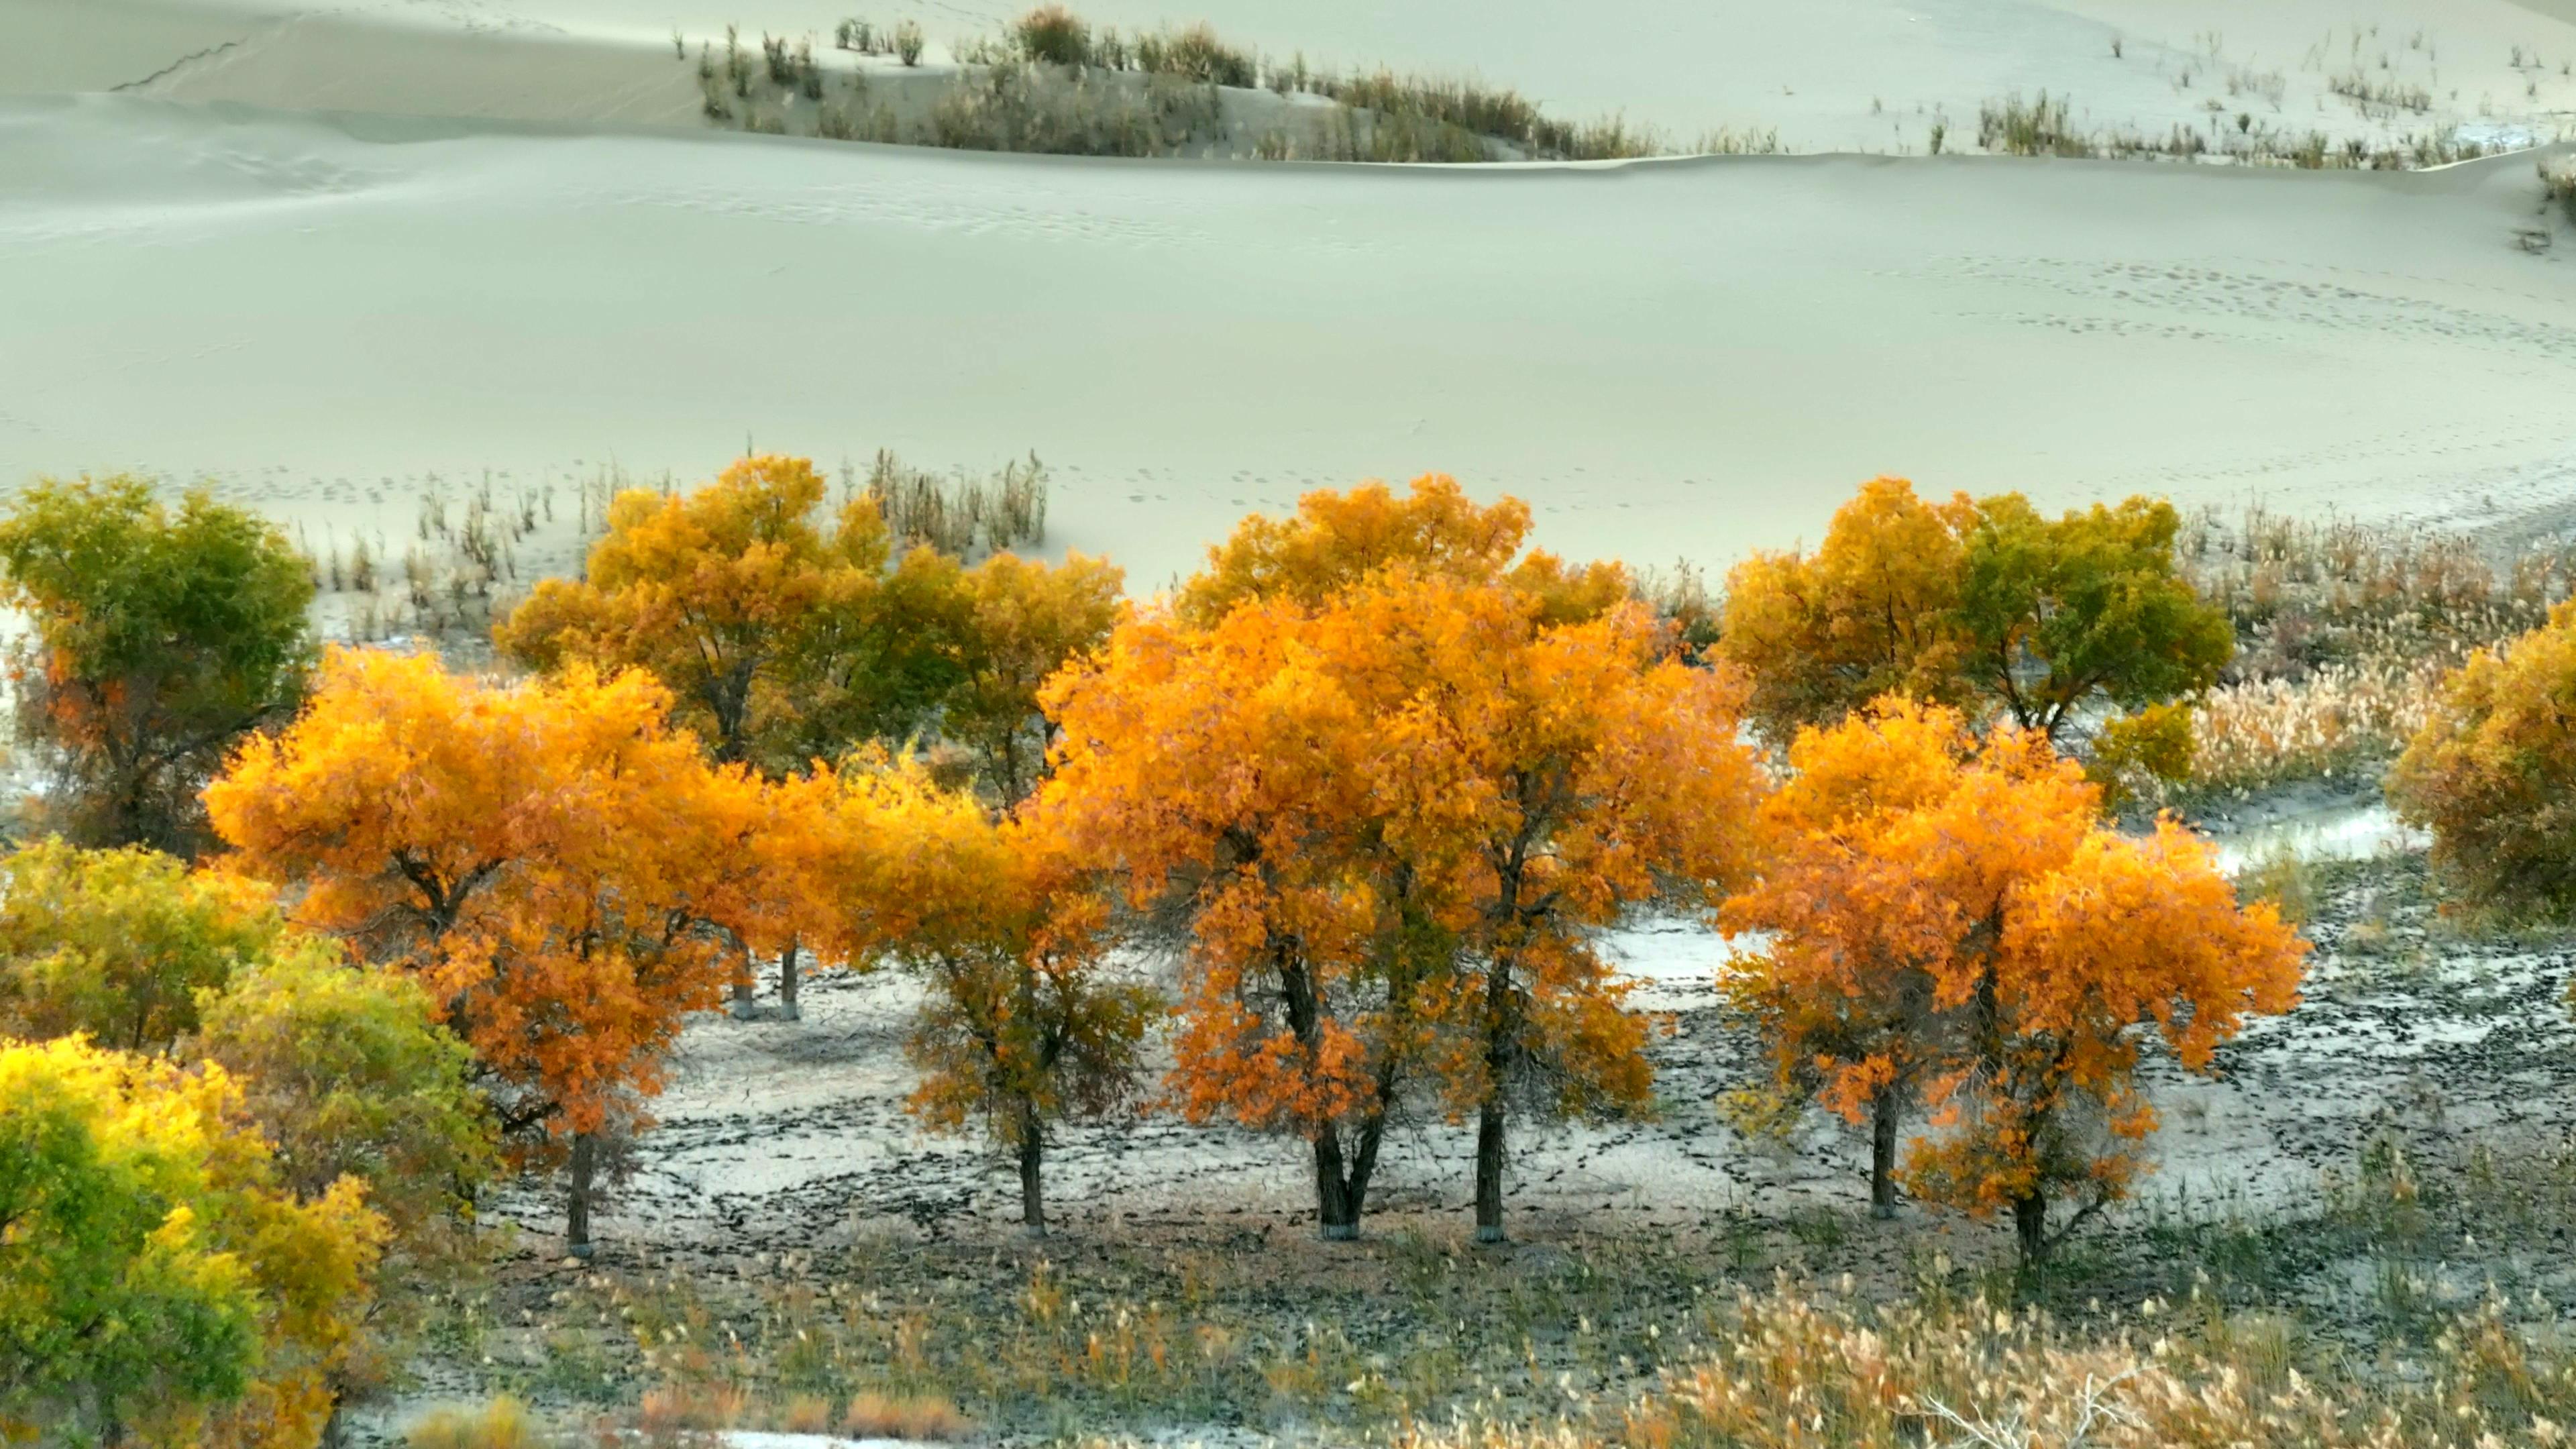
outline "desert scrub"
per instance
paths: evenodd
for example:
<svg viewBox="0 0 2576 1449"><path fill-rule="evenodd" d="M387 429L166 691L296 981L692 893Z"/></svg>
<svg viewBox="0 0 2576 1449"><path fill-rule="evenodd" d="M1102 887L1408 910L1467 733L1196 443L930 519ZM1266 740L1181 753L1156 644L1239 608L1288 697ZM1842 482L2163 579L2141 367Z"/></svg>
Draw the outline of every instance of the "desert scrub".
<svg viewBox="0 0 2576 1449"><path fill-rule="evenodd" d="M2539 164L2538 170L2542 185L2544 204L2557 206L2571 222L2576 222L2576 158L2562 157L2546 159Z"/></svg>
<svg viewBox="0 0 2576 1449"><path fill-rule="evenodd" d="M1046 4L1028 11L1013 24L1012 33L1022 56L1031 61L1066 66L1081 66L1092 60L1091 34L1087 25L1061 4Z"/></svg>
<svg viewBox="0 0 2576 1449"><path fill-rule="evenodd" d="M2443 678L2474 654L2539 625L2576 580L2576 545L2542 537L2495 549L2468 537L2416 526L2367 524L2344 518L2303 519L2255 508L2230 517L2208 508L2188 516L2175 544L2179 564L2199 595L2226 611L2237 640L2237 656L2194 713L2192 777L2157 803L2187 804L2312 778L2364 779L2390 763L2432 715Z"/></svg>
<svg viewBox="0 0 2576 1449"><path fill-rule="evenodd" d="M995 551L1021 544L1042 544L1045 538L1049 481L1044 466L1033 451L1026 460L1009 462L988 478L972 477L960 471L945 475L904 465L891 451L879 450L862 485L846 463L843 469L843 492L873 501L894 537L908 545L921 544L962 559L979 546Z"/></svg>
<svg viewBox="0 0 2576 1449"><path fill-rule="evenodd" d="M1651 1389L1625 1402L1575 1399L1553 1423L1515 1425L1494 1414L1396 1436L1403 1449L1585 1449L1592 1445L1834 1445L1841 1449L1911 1449L1922 1444L2115 1449L2456 1449L2565 1442L2561 1426L2576 1409L2576 1372L2556 1345L2527 1339L2497 1302L2447 1325L2413 1374L2371 1381L2295 1371L2292 1342L2274 1320L2227 1315L2149 1298L2131 1315L2095 1331L2070 1330L2039 1310L1936 1301L1867 1309L1786 1286L1737 1300L1715 1351L1665 1372Z"/></svg>
<svg viewBox="0 0 2576 1449"><path fill-rule="evenodd" d="M944 147L1007 152L1132 157L1170 156L1186 150L1221 119L1217 102L1210 89L1160 76L1146 76L1141 87L1119 76L1087 71L1042 71L1016 61L996 64L962 78L935 101L928 117L928 141Z"/></svg>

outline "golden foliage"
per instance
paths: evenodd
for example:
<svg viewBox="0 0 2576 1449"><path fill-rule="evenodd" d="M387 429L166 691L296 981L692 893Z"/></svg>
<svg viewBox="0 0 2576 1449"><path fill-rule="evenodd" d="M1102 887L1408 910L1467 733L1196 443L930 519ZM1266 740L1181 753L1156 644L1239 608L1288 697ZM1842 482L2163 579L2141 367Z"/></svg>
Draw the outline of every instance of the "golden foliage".
<svg viewBox="0 0 2576 1449"><path fill-rule="evenodd" d="M1854 1121L1883 1092L1921 1093L1941 1135L1916 1142L1907 1171L1917 1192L1980 1214L2012 1208L2026 1253L2042 1254L2048 1197L2073 1190L2087 1210L2120 1196L2137 1165L2128 1145L2152 1131L2155 1119L2129 1086L2139 1051L2132 1027L2153 1026L2186 1069L2201 1071L2251 1013L2284 1011L2294 1002L2306 946L2267 904L2241 909L2210 848L2169 818L2141 841L2102 828L2096 789L2037 732L2002 727L1980 743L1957 712L1894 697L1832 729L1802 731L1789 752L1794 774L1764 807L1761 879L1725 906L1727 928L1774 935L1737 991L1771 1033L1783 1082L1809 1084L1827 1105Z"/></svg>
<svg viewBox="0 0 2576 1449"><path fill-rule="evenodd" d="M2576 686L2576 603L2561 603L2543 626L2499 649L2480 651L2446 681L2438 705L2391 772L2387 787L2403 818L2433 831L2433 861L2466 902L2475 906L2552 916L2576 909L2576 862L2564 803L2576 785L2576 726L2566 704Z"/></svg>
<svg viewBox="0 0 2576 1449"><path fill-rule="evenodd" d="M603 680L575 664L560 679L502 687L451 674L431 659L337 650L326 656L312 703L287 731L249 744L207 793L209 815L245 870L301 886L297 922L350 940L370 959L415 974L488 1070L508 1085L504 1120L557 1135L592 1132L660 1085L658 1059L688 1012L714 1005L726 976L709 922L762 938L771 832L757 779L706 765L692 736L669 727L670 696L639 671Z"/></svg>

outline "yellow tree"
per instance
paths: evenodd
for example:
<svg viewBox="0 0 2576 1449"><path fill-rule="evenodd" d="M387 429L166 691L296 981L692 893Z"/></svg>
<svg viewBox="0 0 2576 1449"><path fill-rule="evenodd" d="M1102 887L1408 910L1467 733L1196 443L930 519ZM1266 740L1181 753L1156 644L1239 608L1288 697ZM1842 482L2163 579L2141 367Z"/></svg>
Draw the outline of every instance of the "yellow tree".
<svg viewBox="0 0 2576 1449"><path fill-rule="evenodd" d="M1958 675L1969 645L1953 619L1975 506L1963 493L1944 503L1926 502L1905 479L1879 477L1837 511L1815 554L1758 552L1731 570L1726 583L1719 649L1751 682L1750 714L1768 733L1785 742L1800 725L1830 722L1884 693L1903 691L1921 698L1955 701L1964 692Z"/></svg>
<svg viewBox="0 0 2576 1449"><path fill-rule="evenodd" d="M1475 503L1452 476L1431 473L1414 479L1401 499L1382 481L1370 480L1347 491L1315 490L1301 497L1295 514L1283 520L1256 515L1243 520L1225 543L1211 549L1207 567L1184 583L1174 602L1179 618L1203 626L1246 599L1283 599L1312 606L1388 567L1400 566L1416 573L1472 582L1507 582L1544 600L1551 621L1594 616L1628 597L1632 582L1622 567L1604 562L1575 568L1545 551L1525 551L1532 519L1526 502L1507 496L1488 506Z"/></svg>
<svg viewBox="0 0 2576 1449"><path fill-rule="evenodd" d="M1783 1083L1812 1089L1847 1120L1879 1123L1919 1091L1939 1135L1917 1142L1903 1173L1917 1194L1981 1215L2008 1210L2027 1262L2127 1191L2156 1116L2133 1087L2141 1027L2154 1031L2185 1069L2204 1072L2250 1016L2294 1005L2306 946L2267 904L2244 909L2205 844L2168 819L2147 839L2127 839L2101 827L2098 791L2036 731L2002 727L1980 743L1957 712L1894 698L1831 729L1803 731L1790 751L1795 775L1763 815L1763 873L1724 910L1729 928L1775 933L1741 992L1770 1028ZM2050 1202L2074 1197L2075 1218L2049 1232ZM1874 1153L1874 1198L1885 1201L1884 1156ZM1873 1138L1892 1147L1892 1129L1880 1124Z"/></svg>
<svg viewBox="0 0 2576 1449"><path fill-rule="evenodd" d="M51 1443L137 1442L149 1445L312 1449L332 1410L327 1378L367 1309L367 1280L385 1234L356 1180L344 1178L302 1201L278 1185L266 1141L244 1122L235 1086L217 1066L185 1073L166 1063L102 1050L77 1037L41 1045L0 1040L0 1222L8 1226L0 1263L0 1440Z"/></svg>
<svg viewBox="0 0 2576 1449"><path fill-rule="evenodd" d="M1017 1159L1024 1231L1045 1236L1044 1157L1049 1135L1060 1121L1109 1116L1135 1105L1141 1080L1141 1048L1159 1003L1152 990L1116 975L1106 957L1113 940L1107 906L1055 831L1044 823L990 820L973 796L934 790L916 775L895 785L878 886L893 899L920 903L888 951L929 989L906 1048L923 1077L908 1106L933 1128L954 1131L982 1127Z"/></svg>
<svg viewBox="0 0 2576 1449"><path fill-rule="evenodd" d="M827 487L809 460L762 455L736 461L711 484L681 496L634 489L617 495L609 507L606 534L591 547L582 579L542 581L494 632L503 654L548 673L578 663L606 673L630 667L647 669L671 689L680 721L697 731L717 760L782 768L800 764L809 739L798 716L826 640L853 646L890 553L887 531L873 504L851 504L829 534L815 524Z"/></svg>
<svg viewBox="0 0 2576 1449"><path fill-rule="evenodd" d="M2576 795L2576 727L2565 704L2576 691L2576 605L2561 603L2543 626L2497 650L2481 651L2446 681L2439 705L2392 771L2387 790L2404 818L2433 832L2433 861L2452 890L2474 907L2555 918L2576 910L2576 834L2564 802Z"/></svg>
<svg viewBox="0 0 2576 1449"><path fill-rule="evenodd" d="M572 1175L568 1239L586 1252L599 1134L643 1123L642 1100L660 1089L662 1057L689 1012L714 1005L728 972L711 929L759 931L743 902L772 841L765 812L744 803L758 781L707 765L693 736L670 727L671 697L640 671L602 680L575 666L560 679L504 687L450 674L432 659L338 650L326 657L311 705L286 731L248 745L206 795L215 828L247 871L299 886L298 923L348 938L369 959L416 975L481 1062L507 1130L569 1151Z"/></svg>
<svg viewBox="0 0 2576 1449"><path fill-rule="evenodd" d="M1038 703L1040 688L1058 671L1102 645L1120 616L1124 572L1107 562L1073 555L1057 567L998 553L958 575L958 618L947 653L955 678L940 695L939 733L973 753L981 775L1006 811L1027 798L1038 785L1053 732Z"/></svg>
<svg viewBox="0 0 2576 1449"><path fill-rule="evenodd" d="M1597 952L1599 934L1632 909L1656 901L1707 911L1744 866L1743 839L1761 786L1751 755L1738 740L1742 691L1730 672L1692 668L1677 659L1672 635L1636 603L1576 622L1551 623L1549 600L1512 582L1467 584L1392 570L1317 613L1314 649L1337 669L1370 723L1371 842L1455 947L1449 966L1424 985L1417 1008L1435 1044L1426 1063L1453 1108L1477 1117L1476 1238L1501 1242L1508 1121L1516 1099L1552 1113L1619 1112L1644 1103L1651 1084L1643 1022L1622 1006L1628 989Z"/></svg>

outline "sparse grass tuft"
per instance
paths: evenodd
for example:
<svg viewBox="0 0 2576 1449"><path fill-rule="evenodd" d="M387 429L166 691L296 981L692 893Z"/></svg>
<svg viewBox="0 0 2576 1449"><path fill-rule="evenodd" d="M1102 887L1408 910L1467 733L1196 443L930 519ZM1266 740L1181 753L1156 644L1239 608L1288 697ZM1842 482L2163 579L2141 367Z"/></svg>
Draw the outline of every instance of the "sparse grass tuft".
<svg viewBox="0 0 2576 1449"><path fill-rule="evenodd" d="M971 1436L974 1425L947 1398L936 1395L893 1395L862 1393L853 1397L840 1420L840 1432L856 1438L886 1438L925 1442L957 1442Z"/></svg>
<svg viewBox="0 0 2576 1449"><path fill-rule="evenodd" d="M426 1416L406 1433L405 1442L411 1449L533 1449L538 1438L522 1405L515 1399L504 1395L475 1410L440 1410Z"/></svg>
<svg viewBox="0 0 2576 1449"><path fill-rule="evenodd" d="M2055 156L2084 157L2096 154L2091 142L2071 127L2071 102L2064 96L2053 98L2044 90L2033 101L2025 102L2018 93L1980 107L1979 144L1986 151L2019 156Z"/></svg>
<svg viewBox="0 0 2576 1449"><path fill-rule="evenodd" d="M993 550L1044 542L1049 485L1044 467L1033 452L1025 462L1010 462L988 480L960 474L944 475L906 466L889 451L879 450L859 495L874 502L895 538L907 544L920 544L960 557L980 546Z"/></svg>

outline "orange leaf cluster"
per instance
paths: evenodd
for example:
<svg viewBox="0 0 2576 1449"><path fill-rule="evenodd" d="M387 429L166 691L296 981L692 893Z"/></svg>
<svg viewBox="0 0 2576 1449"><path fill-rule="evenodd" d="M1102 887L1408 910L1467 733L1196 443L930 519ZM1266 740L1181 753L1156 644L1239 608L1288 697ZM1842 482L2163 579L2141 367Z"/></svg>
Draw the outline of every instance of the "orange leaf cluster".
<svg viewBox="0 0 2576 1449"><path fill-rule="evenodd" d="M301 885L298 922L352 939L370 958L416 973L481 1060L517 1094L509 1114L559 1133L591 1132L659 1084L657 1061L687 1012L713 1005L726 977L712 923L756 937L789 924L763 915L775 844L796 834L772 829L762 783L741 770L709 767L693 737L668 725L669 695L640 671L603 680L576 666L559 680L502 686L449 674L434 659L340 650L326 657L311 705L285 732L250 743L206 794L212 821L245 870Z"/></svg>
<svg viewBox="0 0 2576 1449"><path fill-rule="evenodd" d="M2267 904L2242 909L2207 845L2169 819L2140 841L2101 828L2097 790L2037 732L2002 727L1980 744L1957 712L1894 697L1832 729L1802 731L1789 753L1794 774L1763 807L1761 878L1724 907L1727 929L1772 937L1736 990L1773 1034L1783 1083L1811 1087L1828 1106L1854 1120L1884 1092L1919 1090L1945 1135L1917 1145L1910 1170L1918 1191L1976 1211L2041 1212L2051 1190L2084 1184L2097 1202L2119 1194L2135 1164L2127 1144L2151 1131L2155 1120L2130 1089L2141 1025L2152 1026L2185 1067L2200 1072L2250 1015L2293 1005L2306 946Z"/></svg>
<svg viewBox="0 0 2576 1449"><path fill-rule="evenodd" d="M1051 685L1045 703L1065 734L1042 804L1078 852L1120 868L1137 907L1180 906L1190 948L1170 1081L1186 1114L1304 1135L1317 1145L1319 1176L1339 1170L1338 1134L1359 1132L1351 1174L1363 1186L1384 1114L1407 1077L1426 1076L1455 1112L1498 1114L1506 1086L1538 1078L1566 1109L1614 1109L1644 1098L1643 1029L1590 939L1624 908L1673 886L1694 892L1734 872L1757 779L1735 734L1740 693L1729 676L1686 667L1614 565L1572 570L1544 553L1520 557L1528 510L1514 501L1479 509L1447 478L1431 477L1399 501L1381 484L1307 497L1291 521L1250 520L1172 604L1121 625L1097 661Z"/></svg>

